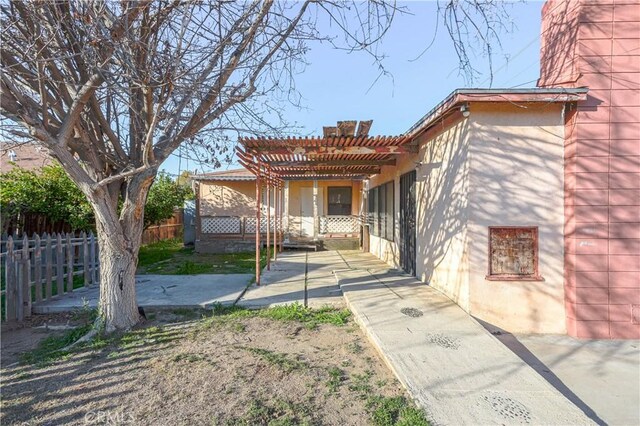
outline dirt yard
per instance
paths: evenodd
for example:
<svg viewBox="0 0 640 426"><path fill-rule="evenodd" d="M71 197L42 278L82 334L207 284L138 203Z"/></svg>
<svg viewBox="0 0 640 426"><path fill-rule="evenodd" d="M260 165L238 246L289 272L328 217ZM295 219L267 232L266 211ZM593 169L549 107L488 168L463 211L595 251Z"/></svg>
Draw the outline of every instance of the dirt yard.
<svg viewBox="0 0 640 426"><path fill-rule="evenodd" d="M427 424L422 413L409 402L404 391L344 311L330 311L311 314L300 307L292 311L223 311L214 316L187 310L147 313L149 320L138 329L120 336L99 339L87 346L69 353L42 350L55 347L57 336L40 342L40 348L21 356L22 362L9 365L5 356L11 332L3 334L2 402L0 422L4 425L19 424L252 425L288 425L301 424L334 425L414 425Z"/></svg>

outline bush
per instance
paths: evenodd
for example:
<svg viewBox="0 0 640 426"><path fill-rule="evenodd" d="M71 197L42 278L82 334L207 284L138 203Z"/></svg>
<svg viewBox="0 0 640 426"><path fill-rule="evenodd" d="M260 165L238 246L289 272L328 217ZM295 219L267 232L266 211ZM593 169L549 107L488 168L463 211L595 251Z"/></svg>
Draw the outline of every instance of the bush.
<svg viewBox="0 0 640 426"><path fill-rule="evenodd" d="M85 196L70 178L59 164L54 164L43 168L38 172L26 170L16 167L6 173L0 175L0 207L3 213L3 220L7 221L20 215L29 214L36 214L47 218L53 222L62 221L70 225L73 230L89 230L94 228L95 221L93 211ZM155 224L172 217L176 207L181 207L186 199L191 196L191 189L184 184L180 184L172 180L168 174L161 172L156 178L150 190L145 208L145 227Z"/></svg>

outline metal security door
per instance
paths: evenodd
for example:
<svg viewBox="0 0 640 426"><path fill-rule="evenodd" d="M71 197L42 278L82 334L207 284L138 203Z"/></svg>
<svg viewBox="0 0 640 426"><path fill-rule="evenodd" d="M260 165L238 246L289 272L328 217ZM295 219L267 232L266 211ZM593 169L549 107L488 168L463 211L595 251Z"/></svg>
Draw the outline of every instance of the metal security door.
<svg viewBox="0 0 640 426"><path fill-rule="evenodd" d="M400 195L399 242L400 265L404 271L411 275L415 276L416 272L416 175L416 170L403 174L400 178Z"/></svg>

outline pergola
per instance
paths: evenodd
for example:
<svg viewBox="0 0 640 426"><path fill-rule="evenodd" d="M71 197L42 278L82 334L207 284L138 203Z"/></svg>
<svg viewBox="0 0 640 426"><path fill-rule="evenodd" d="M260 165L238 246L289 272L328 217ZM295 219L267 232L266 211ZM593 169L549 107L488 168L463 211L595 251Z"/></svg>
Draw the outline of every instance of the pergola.
<svg viewBox="0 0 640 426"><path fill-rule="evenodd" d="M274 190L275 214L273 240L273 254L276 259L278 250L282 251L283 233L282 221L283 193L284 182L288 180L324 180L339 179L362 180L379 173L384 165L395 165L397 155L401 154L416 153L418 148L412 141L412 135L388 136L369 136L368 132L371 126L372 121L361 121L356 129L357 121L342 121L335 127L324 127L323 137L306 137L260 138L250 137L240 138L236 151L240 164L256 176L256 283L260 286L260 233L261 195L262 187L266 187L267 209L267 230L266 234L267 260L267 269L270 269L271 254L270 249L271 238L270 193ZM313 209L317 208L316 201Z"/></svg>

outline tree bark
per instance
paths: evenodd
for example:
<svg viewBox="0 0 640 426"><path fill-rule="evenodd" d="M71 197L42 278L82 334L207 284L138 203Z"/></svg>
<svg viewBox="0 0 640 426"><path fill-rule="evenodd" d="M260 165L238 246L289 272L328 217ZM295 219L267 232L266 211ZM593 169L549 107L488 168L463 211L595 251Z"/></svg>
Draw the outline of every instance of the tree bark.
<svg viewBox="0 0 640 426"><path fill-rule="evenodd" d="M155 171L150 169L148 172L131 178L125 184L115 182L95 197L90 197L96 220L96 228L100 253L100 284L99 315L103 319L106 332L129 329L138 323L140 319L136 297L135 276L138 260L138 256L144 224L144 208L148 192L154 177ZM118 197L111 196L117 187L123 188L124 200L118 215Z"/></svg>
<svg viewBox="0 0 640 426"><path fill-rule="evenodd" d="M99 229L97 233L100 253L100 288L99 313L104 322L106 332L111 332L117 329L131 329L140 319L137 305L135 283L135 275L137 264L138 246L134 251L116 242L125 240L122 230L117 236Z"/></svg>

